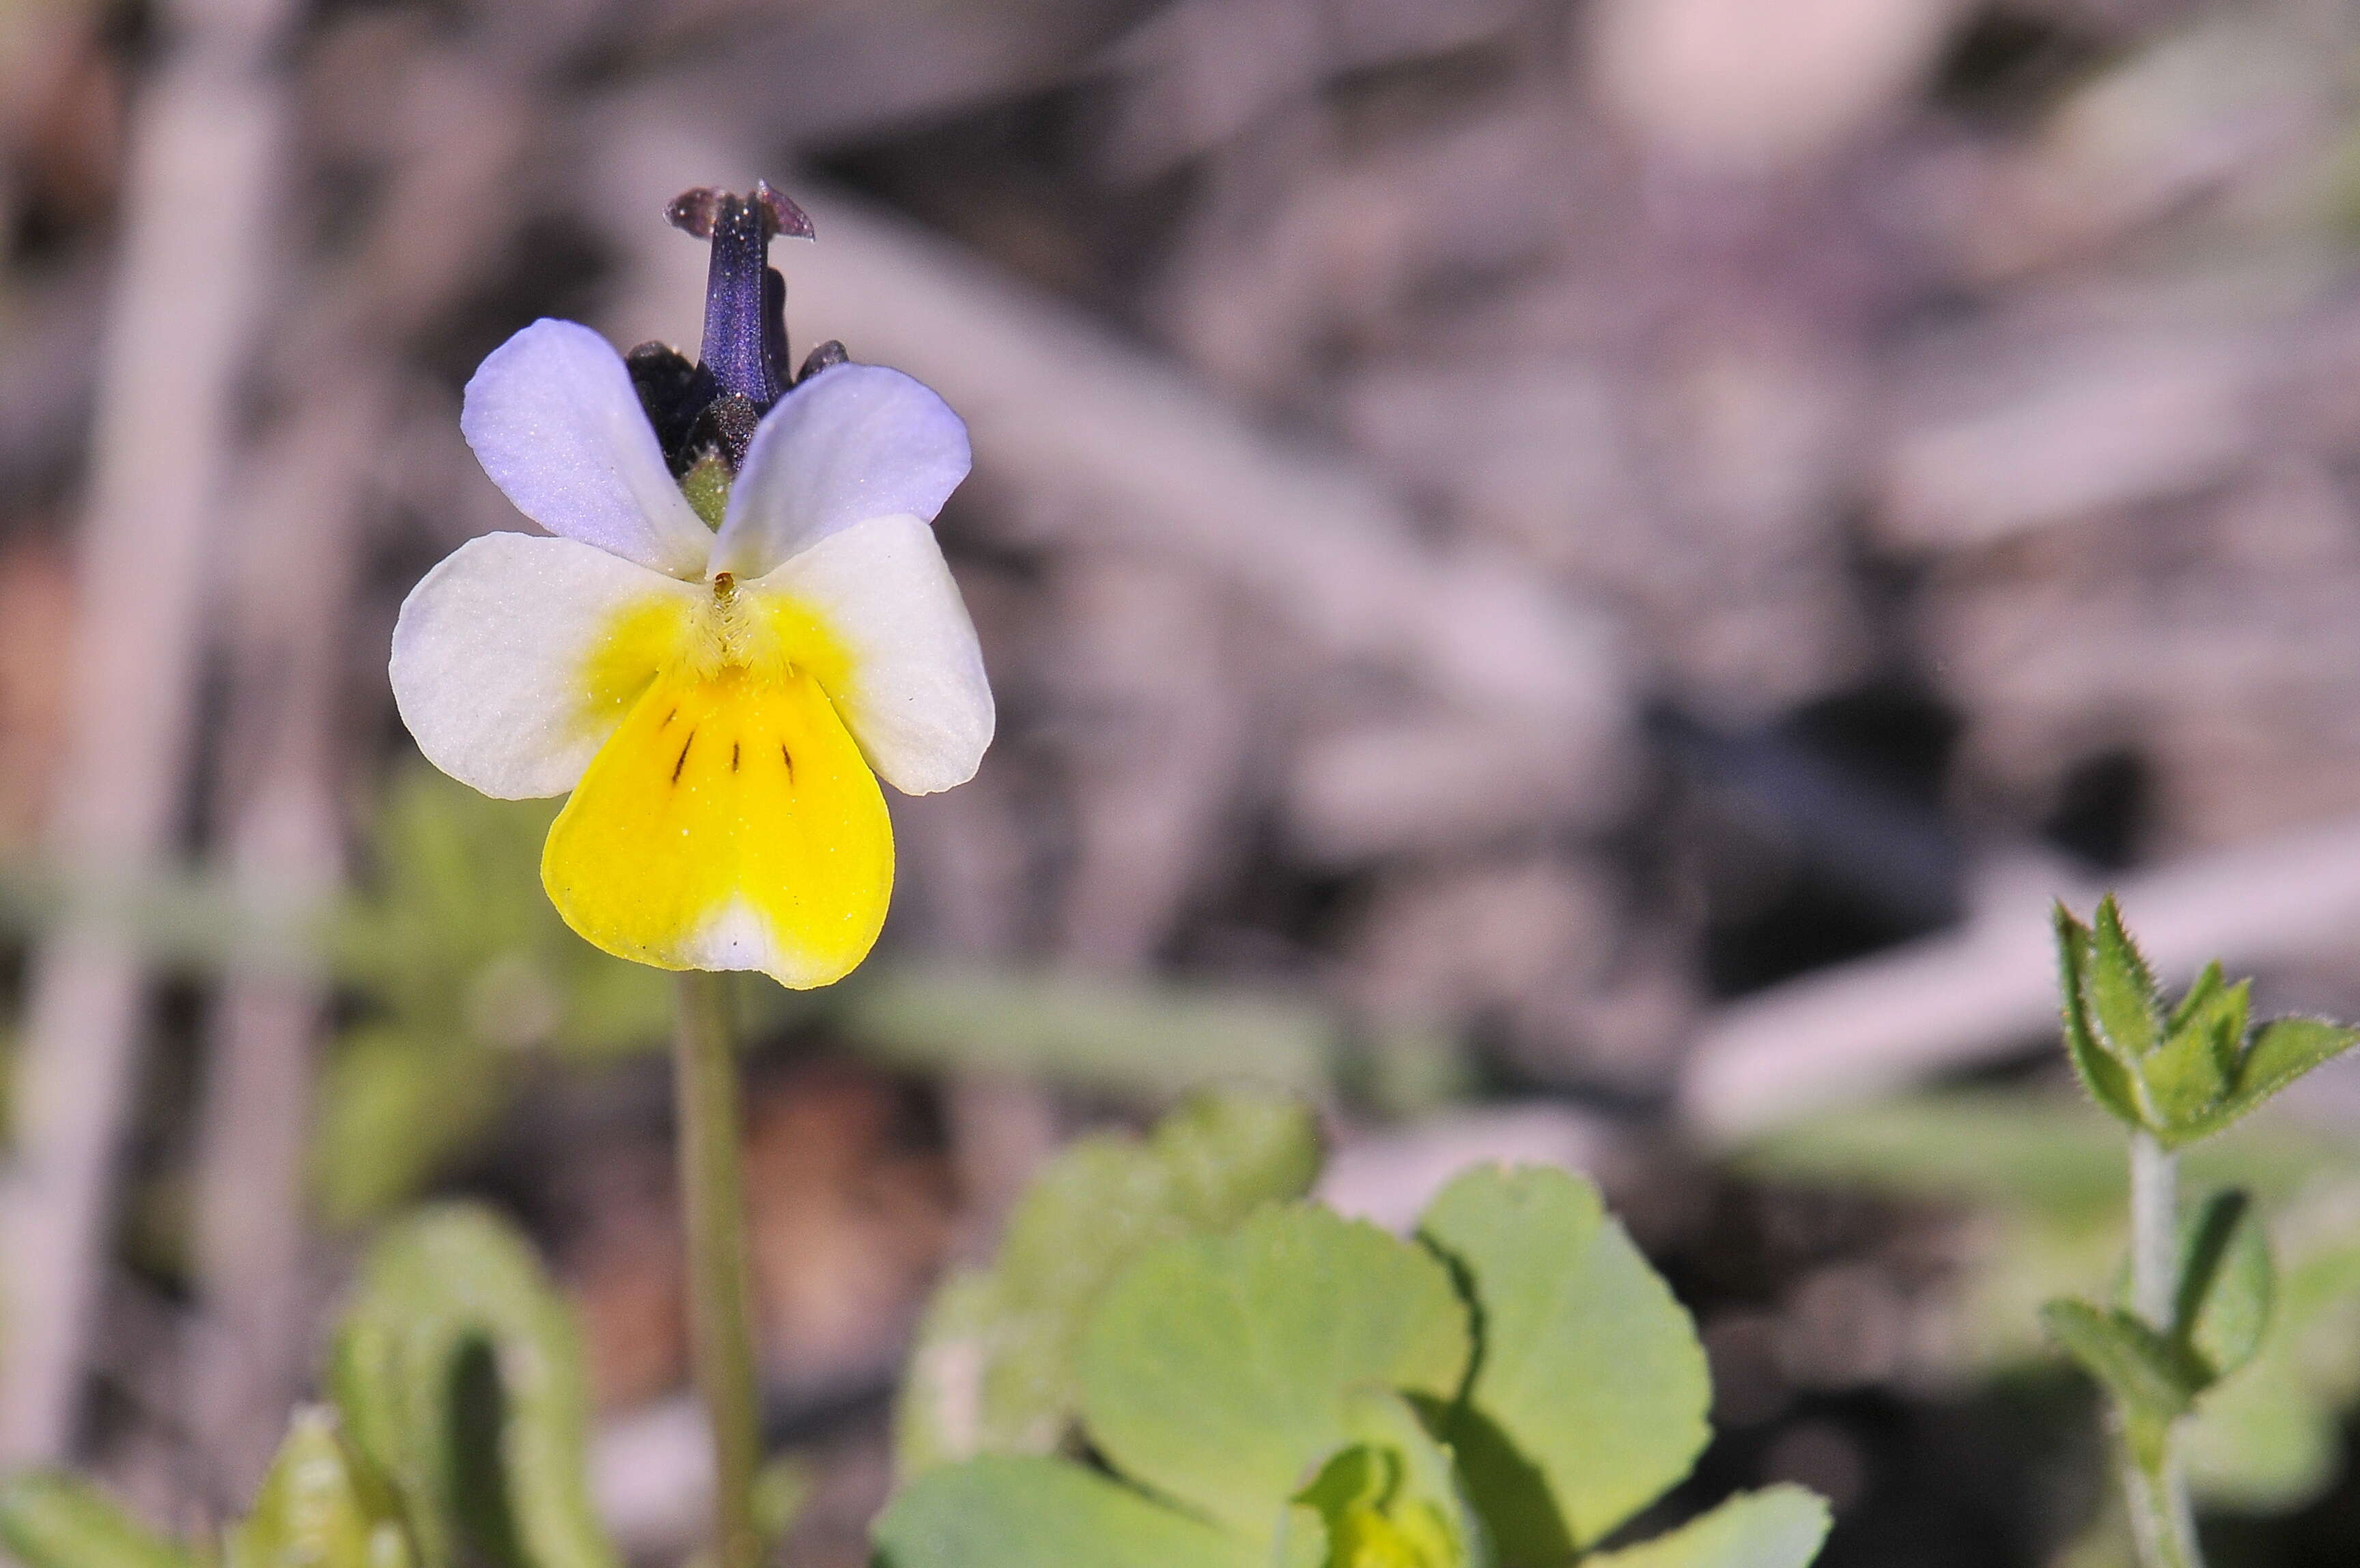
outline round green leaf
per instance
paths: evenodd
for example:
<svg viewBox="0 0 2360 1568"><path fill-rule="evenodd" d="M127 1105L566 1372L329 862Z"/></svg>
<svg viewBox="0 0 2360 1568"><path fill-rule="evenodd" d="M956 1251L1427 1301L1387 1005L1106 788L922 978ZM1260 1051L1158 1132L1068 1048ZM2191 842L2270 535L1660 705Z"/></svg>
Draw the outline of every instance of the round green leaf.
<svg viewBox="0 0 2360 1568"><path fill-rule="evenodd" d="M938 1292L920 1329L896 1411L897 1459L905 1476L942 1464L989 1453L1051 1453L1063 1442L1079 1402L1077 1347L1088 1315L1111 1280L1144 1250L1165 1240L1229 1227L1263 1202L1297 1198L1307 1190L1319 1167L1319 1135L1309 1110L1293 1099L1233 1093L1201 1098L1165 1117L1147 1141L1111 1135L1084 1139L1060 1153L1032 1184L1011 1218L1007 1239L991 1267L956 1273Z"/></svg>
<svg viewBox="0 0 2360 1568"><path fill-rule="evenodd" d="M1473 1297L1482 1349L1467 1403L1445 1430L1504 1563L1557 1562L1590 1547L1682 1478L1708 1440L1709 1374L1691 1321L1585 1180L1555 1169L1485 1168L1460 1176L1428 1208L1419 1234L1459 1270Z"/></svg>
<svg viewBox="0 0 2360 1568"><path fill-rule="evenodd" d="M994 1455L934 1468L901 1491L872 1528L876 1568L1262 1568L1263 1554L1247 1542L1074 1464L1045 1458Z"/></svg>
<svg viewBox="0 0 2360 1568"><path fill-rule="evenodd" d="M1470 1354L1466 1310L1435 1257L1371 1226L1305 1206L1264 1209L1230 1234L1169 1243L1142 1256L1110 1289L1087 1329L1080 1357L1084 1421L1096 1446L1122 1473L1256 1540L1265 1541L1312 1468L1349 1441L1355 1391L1386 1387L1445 1401L1457 1392Z"/></svg>
<svg viewBox="0 0 2360 1568"><path fill-rule="evenodd" d="M1588 1568L1804 1568L1815 1559L1832 1521L1824 1500L1798 1486L1783 1485L1731 1497L1716 1508L1670 1533L1622 1551L1585 1558Z"/></svg>

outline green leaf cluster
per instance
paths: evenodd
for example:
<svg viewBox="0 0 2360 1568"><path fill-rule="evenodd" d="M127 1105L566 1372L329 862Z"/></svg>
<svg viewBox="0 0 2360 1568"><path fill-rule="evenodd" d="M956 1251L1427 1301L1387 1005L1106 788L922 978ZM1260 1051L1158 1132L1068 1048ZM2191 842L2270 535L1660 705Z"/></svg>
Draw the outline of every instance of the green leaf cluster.
<svg viewBox="0 0 2360 1568"><path fill-rule="evenodd" d="M333 1404L298 1411L247 1515L214 1543L181 1544L146 1530L85 1482L49 1471L19 1474L0 1486L0 1545L25 1568L190 1568L213 1561L241 1568L620 1568L589 1504L585 1475L587 1413L578 1344L567 1313L521 1236L485 1210L449 1204L422 1211L392 1229L373 1246L334 1342L327 1381Z"/></svg>
<svg viewBox="0 0 2360 1568"><path fill-rule="evenodd" d="M2054 1348L2040 1321L2043 1304L2120 1269L2126 1172L2120 1132L2074 1100L2039 1090L1947 1090L1813 1117L1757 1141L1740 1155L1739 1168L1759 1179L1821 1184L1916 1201L1973 1205L1978 1217L1954 1280L1948 1333L1926 1339L1917 1373L1970 1379L2008 1375L2049 1359ZM2257 1350L2239 1372L2207 1387L2177 1434L2191 1485L2203 1503L2253 1512L2282 1512L2313 1500L2342 1469L2345 1410L2360 1400L2360 1242L2350 1218L2360 1207L2360 1148L2291 1118L2263 1113L2181 1153L2181 1178L2197 1192L2244 1190L2266 1211L2278 1272Z"/></svg>
<svg viewBox="0 0 2360 1568"><path fill-rule="evenodd" d="M2250 981L2228 983L2218 962L2208 966L2177 1005L2166 1008L2155 978L2110 896L2101 902L2091 925L2083 926L2060 904L2054 914L2067 1053L2087 1090L2102 1107L2127 1125L2147 1132L2169 1150L2220 1132L2311 1069L2360 1040L2360 1031L2317 1018L2288 1017L2249 1027Z"/></svg>
<svg viewBox="0 0 2360 1568"><path fill-rule="evenodd" d="M2264 1339L2277 1287L2267 1237L2245 1192L2231 1190L2215 1193L2181 1223L2172 1320L2162 1328L2147 1323L2122 1301L2108 1307L2072 1298L2051 1300L2042 1308L2041 1320L2050 1337L2105 1389L2124 1417L2125 1435L2143 1464L2159 1464L2166 1435L2175 1421L2193 1409L2200 1397L2253 1360Z"/></svg>
<svg viewBox="0 0 2360 1568"><path fill-rule="evenodd" d="M2180 1003L2167 1008L2153 973L2108 896L2085 927L2060 905L2055 915L2067 1053L2092 1098L2151 1147L2169 1152L2220 1133L2293 1081L2360 1040L2360 1032L2321 1019L2295 1017L2249 1025L2250 981L2228 983L2219 963L2209 964ZM2049 1334L2104 1387L2116 1409L2132 1460L2143 1470L2163 1475L2175 1423L2194 1409L2197 1399L2256 1356L2278 1288L2267 1240L2244 1191L2217 1192L2180 1226L2168 1322L2114 1305L2064 1298L2046 1303L2040 1316Z"/></svg>
<svg viewBox="0 0 2360 1568"><path fill-rule="evenodd" d="M1707 1439L1708 1373L1691 1322L1586 1181L1557 1170L1478 1168L1454 1181L1405 1241L1303 1201L1317 1156L1302 1113L1268 1102L1208 1101L1182 1111L1144 1144L1096 1142L1062 1156L1028 1197L994 1266L951 1280L931 1312L901 1409L903 1486L874 1529L879 1568L1534 1568L1576 1561L1614 1568L1800 1568L1815 1555L1829 1522L1823 1503L1795 1487L1741 1496L1678 1531L1617 1551L1601 1546L1686 1475Z"/></svg>

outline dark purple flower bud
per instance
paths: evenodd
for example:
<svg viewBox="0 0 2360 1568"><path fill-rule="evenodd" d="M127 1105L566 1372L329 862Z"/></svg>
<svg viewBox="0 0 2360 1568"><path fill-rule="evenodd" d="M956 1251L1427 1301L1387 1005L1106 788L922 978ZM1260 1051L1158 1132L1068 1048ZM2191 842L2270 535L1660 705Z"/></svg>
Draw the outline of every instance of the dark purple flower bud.
<svg viewBox="0 0 2360 1568"><path fill-rule="evenodd" d="M848 362L848 353L840 340L830 339L819 344L812 349L793 380L799 384L822 371Z"/></svg>

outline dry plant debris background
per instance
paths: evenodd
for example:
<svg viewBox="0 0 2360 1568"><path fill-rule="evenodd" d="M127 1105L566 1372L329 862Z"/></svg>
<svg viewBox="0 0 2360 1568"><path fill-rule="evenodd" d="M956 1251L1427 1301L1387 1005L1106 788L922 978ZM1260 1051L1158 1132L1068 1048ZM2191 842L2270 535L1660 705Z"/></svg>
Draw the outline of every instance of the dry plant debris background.
<svg viewBox="0 0 2360 1568"><path fill-rule="evenodd" d="M941 523L1000 694L1002 737L973 788L896 806L905 867L877 991L773 1018L757 1058L749 1173L774 1440L808 1450L816 1484L792 1559L848 1563L888 1481L885 1404L910 1322L945 1260L976 1255L1024 1176L1060 1138L1241 1063L1283 1070L1330 1108L1338 1202L1401 1221L1460 1162L1502 1155L1591 1169L1701 1317L1722 1400L1708 1484L1799 1478L1837 1503L1829 1564L2061 1562L2098 1506L2086 1405L2058 1375L1969 1377L1961 1288L1990 1226L1969 1209L1724 1168L1724 1143L1951 1073L2023 1076L2052 1020L2043 905L2113 876L2169 974L2218 950L2278 1005L2360 1010L2360 13L2334 0L14 0L0 10L0 1025L15 1042L11 1269L41 1298L9 1323L0 1439L15 1456L66 1445L153 1517L185 1526L246 1495L353 1252L304 1196L309 1118L357 1003L287 928L389 872L377 829L410 768L382 674L394 607L425 566L470 534L518 524L458 438L457 390L482 354L536 314L579 316L617 341L693 341L704 253L657 220L674 190L770 177L813 210L819 243L781 249L796 354L823 336L928 379L971 422L978 465ZM498 1196L536 1227L585 1316L605 1409L605 1502L648 1562L674 1553L696 1520L661 1066L621 1052L555 1051L539 992L486 982L468 998L501 1084L419 1179ZM2360 1484L2332 1468L2297 1507L2226 1520L2223 1562L2347 1563L2360 1540ZM2360 1092L2345 1074L2287 1110L2348 1138Z"/></svg>

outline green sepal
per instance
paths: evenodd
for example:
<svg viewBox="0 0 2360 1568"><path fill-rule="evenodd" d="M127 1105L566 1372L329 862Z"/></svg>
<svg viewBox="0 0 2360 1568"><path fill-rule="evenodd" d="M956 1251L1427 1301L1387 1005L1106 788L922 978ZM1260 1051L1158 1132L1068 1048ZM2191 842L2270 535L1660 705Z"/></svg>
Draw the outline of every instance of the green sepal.
<svg viewBox="0 0 2360 1568"><path fill-rule="evenodd" d="M2171 1422L2187 1412L2210 1379L2209 1372L2187 1346L2176 1342L2125 1310L2111 1310L2078 1299L2055 1299L2041 1308L2042 1323L2052 1338L2107 1391L2125 1418L2128 1434L2144 1464L2159 1455L2162 1436Z"/></svg>
<svg viewBox="0 0 2360 1568"><path fill-rule="evenodd" d="M1067 1461L1032 1456L990 1455L933 1468L900 1490L872 1528L873 1568L1266 1568L1267 1547L1155 1501L1121 1483Z"/></svg>
<svg viewBox="0 0 2360 1568"><path fill-rule="evenodd" d="M1584 1557L1585 1568L1806 1568L1817 1556L1833 1520L1826 1501L1802 1487L1788 1484L1733 1496L1713 1509L1666 1534L1622 1550Z"/></svg>
<svg viewBox="0 0 2360 1568"><path fill-rule="evenodd" d="M617 1568L617 1561L590 1503L586 1476L588 1404L575 1331L564 1304L549 1285L527 1241L492 1212L466 1204L429 1207L392 1228L371 1248L333 1346L328 1378L347 1442L395 1486L422 1568L478 1560L504 1568Z"/></svg>
<svg viewBox="0 0 2360 1568"><path fill-rule="evenodd" d="M707 455L692 466L680 482L683 493L695 515L710 528L718 531L724 520L734 475L727 459L716 452Z"/></svg>
<svg viewBox="0 0 2360 1568"><path fill-rule="evenodd" d="M414 1554L403 1515L387 1481L341 1439L333 1416L323 1408L299 1409L246 1516L224 1537L224 1568L411 1568Z"/></svg>
<svg viewBox="0 0 2360 1568"><path fill-rule="evenodd" d="M2128 1126L2137 1129L2147 1124L2129 1062L2115 1056L2092 1020L2090 976L2094 965L2092 935L2060 902L2052 912L2058 951L2063 1030L2069 1058L2086 1091L2100 1107Z"/></svg>
<svg viewBox="0 0 2360 1568"><path fill-rule="evenodd" d="M1693 1322L1585 1179L1554 1168L1484 1167L1462 1174L1438 1195L1421 1220L1419 1237L1449 1262L1474 1310L1482 1346L1470 1387L1440 1429L1454 1446L1477 1507L1491 1528L1502 1560L1513 1564L1557 1562L1593 1545L1684 1477L1709 1439L1710 1377Z"/></svg>
<svg viewBox="0 0 2360 1568"><path fill-rule="evenodd" d="M56 1471L20 1471L0 1481L0 1548L25 1568L194 1568L194 1558L182 1546L143 1526L97 1487L76 1476Z"/></svg>

